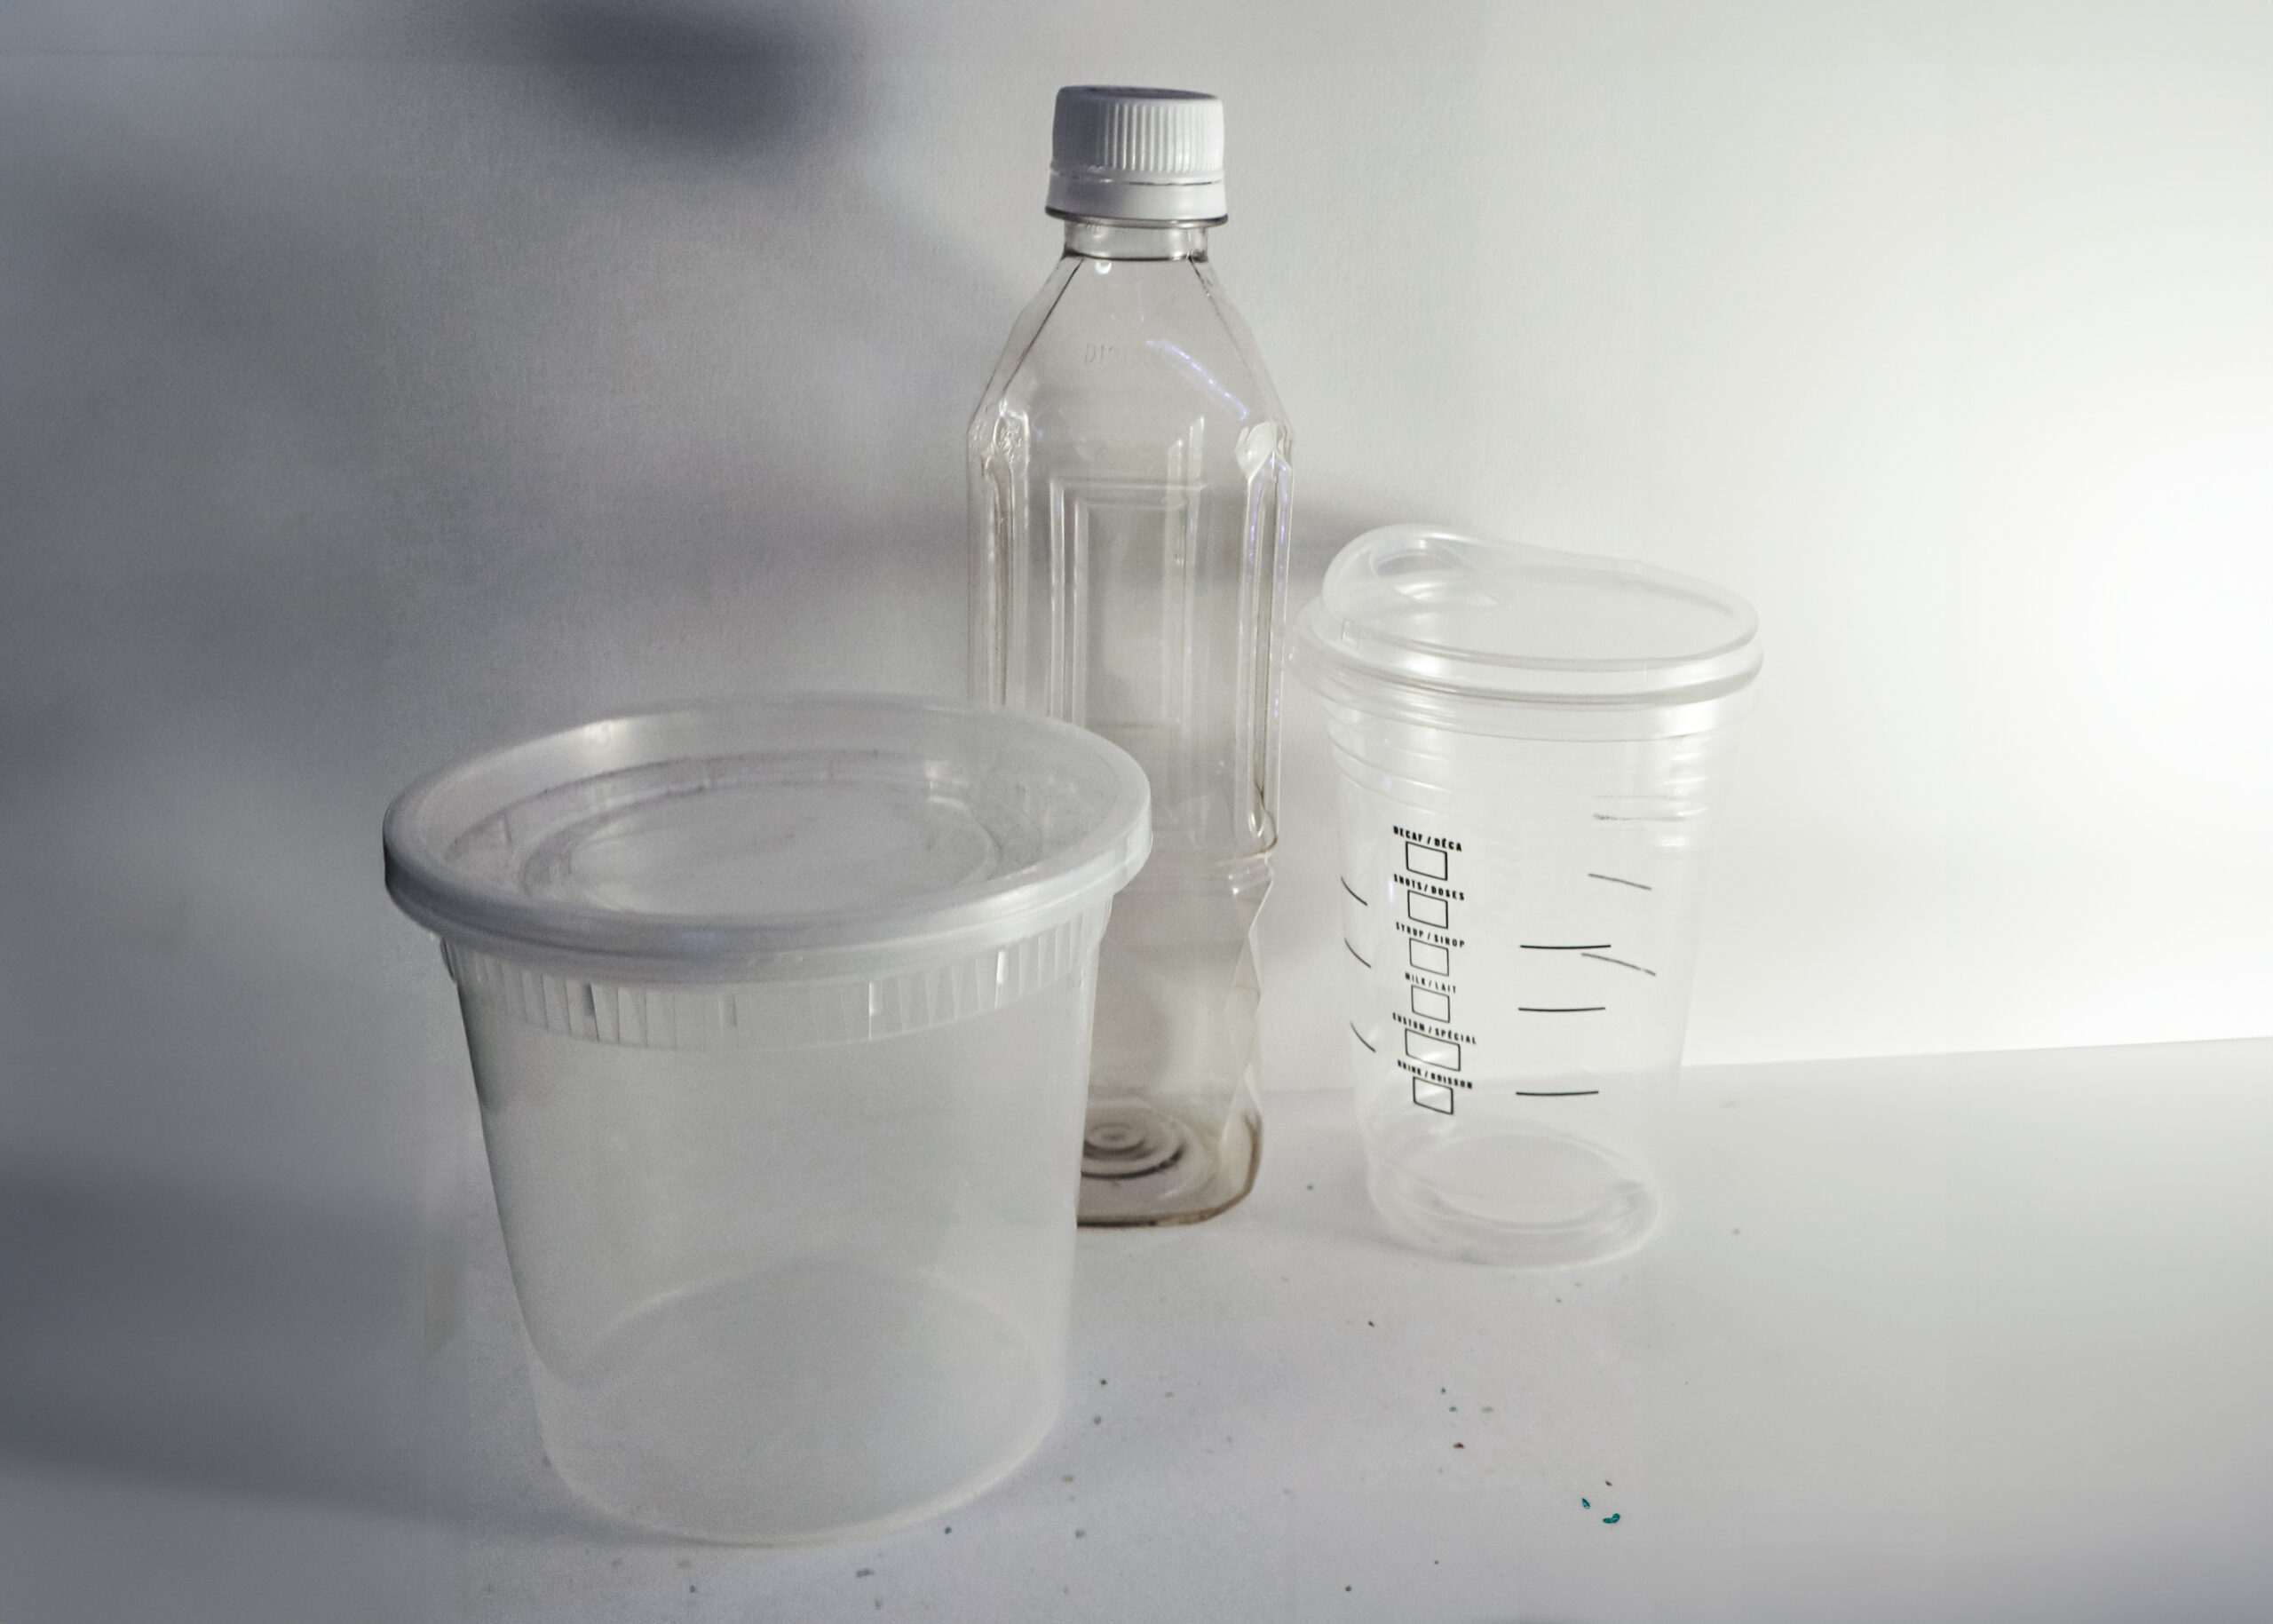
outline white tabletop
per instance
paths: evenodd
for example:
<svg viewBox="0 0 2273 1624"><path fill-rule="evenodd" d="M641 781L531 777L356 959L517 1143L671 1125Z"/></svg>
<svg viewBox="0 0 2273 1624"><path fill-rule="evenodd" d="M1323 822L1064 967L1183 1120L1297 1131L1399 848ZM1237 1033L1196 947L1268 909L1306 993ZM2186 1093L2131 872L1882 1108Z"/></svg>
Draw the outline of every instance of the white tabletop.
<svg viewBox="0 0 2273 1624"><path fill-rule="evenodd" d="M1435 1260L1390 1243L1371 1216L1345 1093L1272 1095L1263 1178L1242 1208L1197 1229L1081 1235L1068 1401L1059 1427L1023 1470L980 1500L922 1527L855 1545L780 1552L676 1544L616 1529L577 1507L543 1468L490 1213L467 1204L472 1253L455 1311L428 1318L415 1389L424 1416L413 1494L295 1485L289 1472L225 1479L18 1462L0 1475L0 1618L625 1620L1433 1620L2261 1619L2273 1615L2273 1040L2236 1043L1707 1069L1684 1082L1673 1224L1633 1259L1571 1273L1526 1274Z"/></svg>

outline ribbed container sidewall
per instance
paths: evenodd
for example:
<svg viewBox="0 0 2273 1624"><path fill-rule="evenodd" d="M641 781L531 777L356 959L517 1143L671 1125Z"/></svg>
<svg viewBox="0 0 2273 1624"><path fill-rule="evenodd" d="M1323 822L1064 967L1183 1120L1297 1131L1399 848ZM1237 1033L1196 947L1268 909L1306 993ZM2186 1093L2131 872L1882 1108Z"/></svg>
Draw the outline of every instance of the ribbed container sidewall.
<svg viewBox="0 0 2273 1624"><path fill-rule="evenodd" d="M788 1049L850 1044L895 1037L983 1016L1079 972L1086 955L1094 952L1110 912L1109 901L983 952L870 979L774 980L710 985L616 983L444 939L442 954L454 979L469 1003L564 1037L623 1047L700 1051Z"/></svg>

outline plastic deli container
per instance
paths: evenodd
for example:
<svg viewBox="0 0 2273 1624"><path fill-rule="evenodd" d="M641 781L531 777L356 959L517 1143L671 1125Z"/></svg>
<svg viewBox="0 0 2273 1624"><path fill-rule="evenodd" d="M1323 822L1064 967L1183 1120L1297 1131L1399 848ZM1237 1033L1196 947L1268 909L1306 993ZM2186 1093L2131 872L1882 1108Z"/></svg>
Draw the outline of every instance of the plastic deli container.
<svg viewBox="0 0 2273 1624"><path fill-rule="evenodd" d="M1148 786L1126 753L1073 726L1008 712L886 697L803 696L661 711L592 724L489 754L420 781L393 804L384 830L388 889L407 914L436 931L458 987L503 1229L530 1344L538 1415L552 1464L589 1501L638 1524L680 1535L769 1544L847 1537L910 1523L971 1497L1014 1469L1051 1425L1061 1395L1097 952L1113 899L1148 855Z"/></svg>
<svg viewBox="0 0 2273 1624"><path fill-rule="evenodd" d="M1295 637L1294 669L1324 700L1336 772L1346 969L1356 982L1348 1038L1374 1202L1396 1233L1427 1248L1495 1263L1564 1264L1615 1256L1644 1241L1666 1210L1658 1136L1679 1069L1709 848L1731 767L1732 726L1747 707L1761 659L1753 610L1719 588L1638 564L1401 525L1363 535L1339 554Z"/></svg>

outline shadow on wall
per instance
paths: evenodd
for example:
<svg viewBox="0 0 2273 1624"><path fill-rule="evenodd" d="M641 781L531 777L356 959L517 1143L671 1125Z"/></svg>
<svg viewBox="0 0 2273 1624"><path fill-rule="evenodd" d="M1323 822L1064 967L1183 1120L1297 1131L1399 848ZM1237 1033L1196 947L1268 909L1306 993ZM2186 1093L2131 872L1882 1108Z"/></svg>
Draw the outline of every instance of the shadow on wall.
<svg viewBox="0 0 2273 1624"><path fill-rule="evenodd" d="M603 0L477 0L412 59L79 62L12 80L0 103L0 147L38 156L0 175L0 304L20 316L0 385L0 541L12 586L0 598L0 749L28 778L0 785L0 1097L19 1155L164 1165L191 1185L233 1184L245 1168L400 1163L401 1119L373 1121L406 1069L357 1033L322 1076L269 1066L253 1035L296 1026L289 1008L368 1008L373 943L406 935L377 887L377 821L389 795L420 771L501 740L643 702L763 685L956 690L962 668L962 425L1022 298L860 174L850 118L852 41L818 11ZM59 998L81 981L109 987L99 1050ZM166 978L196 979L194 1008L161 1011ZM163 931L154 898L192 928Z"/></svg>
<svg viewBox="0 0 2273 1624"><path fill-rule="evenodd" d="M431 1233L422 1217L435 1100L427 1060L443 972L381 891L377 830L386 799L415 773L502 739L647 701L764 685L949 689L962 678L962 426L1027 286L1007 289L848 162L852 44L841 26L799 9L473 0L445 49L389 60L75 59L7 80L0 148L36 156L0 173L0 304L20 317L2 369L0 682L0 1127L23 1173L0 1167L0 1451L255 1493L427 1504L403 1433Z"/></svg>
<svg viewBox="0 0 2273 1624"><path fill-rule="evenodd" d="M845 67L852 49L841 15L807 8L606 0L528 0L499 7L490 20L503 45L541 62L572 104L624 138L657 140L722 157L793 159L816 147L842 107Z"/></svg>
<svg viewBox="0 0 2273 1624"><path fill-rule="evenodd" d="M64 1178L17 1167L0 1170L0 1457L239 1494L568 1537L641 1542L645 1535L587 1510L548 1475L521 1470L535 1427L516 1336L508 1357L483 1360L471 1344L502 1328L501 1303L486 1298L472 1311L494 1324L471 1327L460 1254L401 1215L343 1213L282 1200ZM472 1243L495 1248L494 1223L476 1221Z"/></svg>
<svg viewBox="0 0 2273 1624"><path fill-rule="evenodd" d="M235 1490L402 1507L414 1491L416 1434L407 1424L416 1372L401 1367L412 1232L274 1203L113 1186L12 1169L0 1179L0 1449L12 1455Z"/></svg>

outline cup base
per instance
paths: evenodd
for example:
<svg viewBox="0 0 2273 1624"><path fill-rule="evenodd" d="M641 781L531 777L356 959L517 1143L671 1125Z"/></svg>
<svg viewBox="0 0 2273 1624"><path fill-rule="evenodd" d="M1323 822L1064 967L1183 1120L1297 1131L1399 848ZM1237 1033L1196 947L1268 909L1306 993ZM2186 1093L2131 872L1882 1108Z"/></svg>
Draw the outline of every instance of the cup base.
<svg viewBox="0 0 2273 1624"><path fill-rule="evenodd" d="M1018 1326L987 1305L931 1276L889 1273L833 1258L669 1294L633 1312L570 1371L532 1361L541 1427L554 1470L583 1498L602 1509L656 1532L720 1542L784 1546L861 1537L904 1526L968 1501L1013 1470L1045 1437L1059 1402L1062 1374Z"/></svg>
<svg viewBox="0 0 2273 1624"><path fill-rule="evenodd" d="M1397 1165L1369 1157L1368 1191L1375 1208L1397 1238L1419 1248L1461 1259L1517 1267L1561 1267L1606 1261L1639 1248L1653 1233L1663 1216L1664 1202L1655 1184L1637 1168L1592 1143L1562 1137L1513 1132L1468 1137L1410 1153Z"/></svg>

